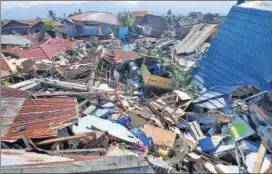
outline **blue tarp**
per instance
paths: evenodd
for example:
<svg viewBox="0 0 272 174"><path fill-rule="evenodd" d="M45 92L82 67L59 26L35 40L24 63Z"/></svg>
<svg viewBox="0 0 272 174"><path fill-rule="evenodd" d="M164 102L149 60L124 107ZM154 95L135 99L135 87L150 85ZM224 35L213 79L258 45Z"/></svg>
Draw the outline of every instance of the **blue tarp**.
<svg viewBox="0 0 272 174"><path fill-rule="evenodd" d="M147 137L143 131L142 132L141 128L134 128L130 130L131 133L141 141L148 150L151 148L152 142L152 140L153 142L152 137Z"/></svg>
<svg viewBox="0 0 272 174"><path fill-rule="evenodd" d="M235 5L231 9L220 29L212 42L210 47L207 52L206 56L202 58L197 69L193 72L195 80L202 86L208 89L215 87L233 86L240 85L252 85L262 90L268 90L272 88L269 84L272 80L272 67L271 69L272 61L272 11L259 9L242 7Z"/></svg>

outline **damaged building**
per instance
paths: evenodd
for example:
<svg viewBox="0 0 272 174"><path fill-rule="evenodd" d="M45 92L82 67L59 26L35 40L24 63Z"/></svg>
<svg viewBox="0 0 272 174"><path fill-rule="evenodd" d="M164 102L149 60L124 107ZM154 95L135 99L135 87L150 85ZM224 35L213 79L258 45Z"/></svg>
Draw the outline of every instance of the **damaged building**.
<svg viewBox="0 0 272 174"><path fill-rule="evenodd" d="M131 26L134 30L126 36L115 14L90 11L65 18L64 31L71 39L41 31L23 36L2 35L1 72L1 170L5 173L215 173L272 173L272 95L271 91L272 71L271 50L272 4L256 1L240 2L233 6L222 24L215 21L210 23L201 12L193 12L183 17L170 14L158 16L146 11L133 11L130 17L135 18ZM112 30L117 37L108 38ZM169 28L170 17L175 21ZM32 26L25 26L25 30L30 30ZM38 28L42 26L41 22L34 27Z"/></svg>

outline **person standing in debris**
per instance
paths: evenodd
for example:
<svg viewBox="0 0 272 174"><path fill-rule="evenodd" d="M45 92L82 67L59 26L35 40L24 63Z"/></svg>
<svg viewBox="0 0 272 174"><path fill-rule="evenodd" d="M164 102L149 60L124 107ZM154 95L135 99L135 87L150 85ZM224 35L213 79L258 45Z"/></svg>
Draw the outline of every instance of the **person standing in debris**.
<svg viewBox="0 0 272 174"><path fill-rule="evenodd" d="M117 70L118 69L114 69L114 87L117 88L118 87L118 83L120 76L120 75Z"/></svg>

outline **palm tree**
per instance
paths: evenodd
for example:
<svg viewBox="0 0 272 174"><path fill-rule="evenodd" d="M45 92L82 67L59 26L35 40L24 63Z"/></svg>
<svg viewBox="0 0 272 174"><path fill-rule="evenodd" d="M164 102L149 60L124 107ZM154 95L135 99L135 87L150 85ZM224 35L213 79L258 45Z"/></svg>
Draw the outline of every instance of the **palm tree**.
<svg viewBox="0 0 272 174"><path fill-rule="evenodd" d="M52 20L56 20L56 14L51 10L49 10L48 13L48 17L52 19Z"/></svg>

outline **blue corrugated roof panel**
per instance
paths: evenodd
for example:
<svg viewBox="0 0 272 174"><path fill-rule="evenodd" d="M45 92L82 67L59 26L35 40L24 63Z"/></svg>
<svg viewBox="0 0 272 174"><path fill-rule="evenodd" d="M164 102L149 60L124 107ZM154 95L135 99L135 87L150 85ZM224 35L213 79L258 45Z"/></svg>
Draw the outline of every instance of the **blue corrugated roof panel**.
<svg viewBox="0 0 272 174"><path fill-rule="evenodd" d="M208 89L216 87L243 85L252 85L262 90L267 90L272 88L269 84L272 80L272 11L252 8L247 8L235 5L231 9L229 13L213 41L204 58L200 60L198 68L195 69L194 74L196 81L204 87Z"/></svg>

